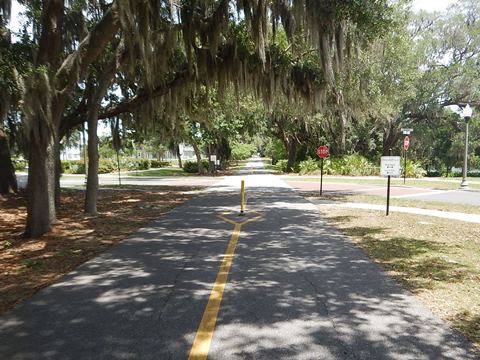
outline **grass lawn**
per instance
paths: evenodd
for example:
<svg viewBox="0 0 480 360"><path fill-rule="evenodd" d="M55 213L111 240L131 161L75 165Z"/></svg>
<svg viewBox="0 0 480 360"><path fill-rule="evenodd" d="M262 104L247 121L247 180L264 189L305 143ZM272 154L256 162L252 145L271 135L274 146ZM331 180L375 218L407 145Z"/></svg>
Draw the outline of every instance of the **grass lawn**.
<svg viewBox="0 0 480 360"><path fill-rule="evenodd" d="M480 226L452 220L398 213L393 213L387 217L382 212L354 209L341 208L329 205L319 205L320 211L327 220L356 243L375 261L380 264L396 279L425 303L439 316L445 319L468 337L480 348Z"/></svg>
<svg viewBox="0 0 480 360"><path fill-rule="evenodd" d="M199 174L186 173L183 169L173 167L165 168L146 170L141 170L125 172L121 171L121 177L136 176L149 177L149 176L153 177L176 176L194 176ZM62 174L62 179L76 179L80 178L85 177L85 174ZM106 174L100 174L103 176L108 176L117 177L119 172L113 172Z"/></svg>
<svg viewBox="0 0 480 360"><path fill-rule="evenodd" d="M460 179L456 182L451 182L452 178L435 178L436 180L431 180L407 179L405 186L434 189L439 190L455 190L460 188ZM366 185L385 185L387 181L386 179L353 178L349 177L343 178L324 176L323 181L326 183L352 183ZM319 182L319 177L297 176L283 176L283 180L298 181L304 181ZM395 178L391 179L391 185L404 186L403 179ZM472 180L469 184L471 188L480 189L480 183L474 183L478 180Z"/></svg>
<svg viewBox="0 0 480 360"><path fill-rule="evenodd" d="M192 173L188 173L179 168L162 168L160 169L146 170L142 171L138 171L126 173L122 173L122 176L131 176L152 177L176 176L194 176L199 174Z"/></svg>

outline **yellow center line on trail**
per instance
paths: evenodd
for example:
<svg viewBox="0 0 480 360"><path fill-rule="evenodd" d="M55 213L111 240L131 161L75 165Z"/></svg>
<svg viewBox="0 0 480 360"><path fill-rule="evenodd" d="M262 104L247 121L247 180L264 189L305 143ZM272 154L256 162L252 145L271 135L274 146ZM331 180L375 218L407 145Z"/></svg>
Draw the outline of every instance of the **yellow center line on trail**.
<svg viewBox="0 0 480 360"><path fill-rule="evenodd" d="M204 312L193 343L188 359L191 360L203 360L207 359L208 354L212 340L220 307L231 266L233 262L234 255L239 236L243 225L261 218L262 214L256 213L257 216L239 223L233 221L225 217L226 214L219 215L220 218L227 222L235 225L221 265L211 292L206 308Z"/></svg>

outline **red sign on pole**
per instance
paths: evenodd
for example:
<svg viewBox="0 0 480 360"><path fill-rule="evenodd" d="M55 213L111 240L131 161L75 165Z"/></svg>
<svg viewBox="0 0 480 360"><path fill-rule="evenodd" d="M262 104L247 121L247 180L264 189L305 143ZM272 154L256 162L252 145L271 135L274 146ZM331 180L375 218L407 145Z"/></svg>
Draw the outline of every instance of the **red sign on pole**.
<svg viewBox="0 0 480 360"><path fill-rule="evenodd" d="M316 152L317 155L321 158L325 158L329 157L329 150L328 146L319 146Z"/></svg>
<svg viewBox="0 0 480 360"><path fill-rule="evenodd" d="M404 150L407 151L409 147L409 136L405 136L404 141Z"/></svg>

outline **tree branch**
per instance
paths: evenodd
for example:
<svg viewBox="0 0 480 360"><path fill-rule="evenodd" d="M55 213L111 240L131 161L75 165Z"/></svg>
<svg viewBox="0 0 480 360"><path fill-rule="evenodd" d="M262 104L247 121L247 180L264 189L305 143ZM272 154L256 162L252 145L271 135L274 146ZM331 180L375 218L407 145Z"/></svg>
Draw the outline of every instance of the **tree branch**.
<svg viewBox="0 0 480 360"><path fill-rule="evenodd" d="M103 17L82 41L76 51L71 54L66 58L57 72L56 76L59 84L58 93L59 98L65 99L77 82L83 75L89 65L97 59L103 52L108 44L114 37L120 28L120 23L118 17L118 6L116 0L107 11Z"/></svg>
<svg viewBox="0 0 480 360"><path fill-rule="evenodd" d="M177 73L173 80L162 84L150 91L146 89L140 89L134 97L127 99L122 102L105 109L102 113L99 114L99 119L111 118L127 112L131 113L148 101L166 94L171 90L182 83L188 81L190 75L189 75L187 70L183 70Z"/></svg>

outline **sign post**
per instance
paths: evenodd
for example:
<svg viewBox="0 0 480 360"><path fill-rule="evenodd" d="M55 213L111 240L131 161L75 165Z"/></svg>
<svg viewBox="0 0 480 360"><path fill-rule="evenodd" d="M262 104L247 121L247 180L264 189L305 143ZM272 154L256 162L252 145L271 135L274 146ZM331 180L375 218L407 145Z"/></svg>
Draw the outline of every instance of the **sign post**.
<svg viewBox="0 0 480 360"><path fill-rule="evenodd" d="M406 183L407 165L407 156L409 145L409 137L407 134L404 138L404 184Z"/></svg>
<svg viewBox="0 0 480 360"><path fill-rule="evenodd" d="M388 217L389 213L390 197L390 193L391 177L400 177L401 170L400 163L400 156L381 156L381 177L388 177L387 186L387 201L386 214ZM391 148L388 153L391 154Z"/></svg>
<svg viewBox="0 0 480 360"><path fill-rule="evenodd" d="M401 130L403 134L404 136L405 134L404 141L404 184L406 183L407 163L407 154L410 140L408 135L410 135L413 131L413 129L411 128L402 128Z"/></svg>
<svg viewBox="0 0 480 360"><path fill-rule="evenodd" d="M213 175L215 175L216 169L216 163L217 159L216 155L210 155L210 162L212 163Z"/></svg>
<svg viewBox="0 0 480 360"><path fill-rule="evenodd" d="M323 189L323 174L324 158L327 158L329 155L329 150L328 146L319 146L316 152L319 157L320 157L321 161L321 169L320 188L320 196L322 195Z"/></svg>
<svg viewBox="0 0 480 360"><path fill-rule="evenodd" d="M244 211L245 211L246 200L245 187L245 181L243 180L241 180L241 190L240 195L241 207L240 216L244 216L245 215Z"/></svg>

